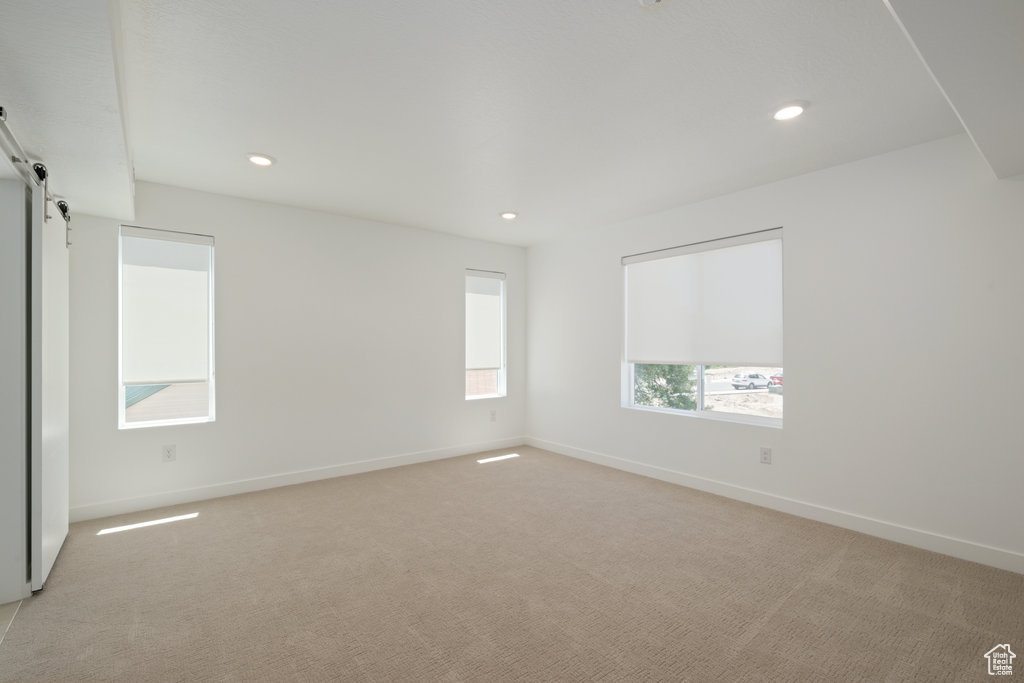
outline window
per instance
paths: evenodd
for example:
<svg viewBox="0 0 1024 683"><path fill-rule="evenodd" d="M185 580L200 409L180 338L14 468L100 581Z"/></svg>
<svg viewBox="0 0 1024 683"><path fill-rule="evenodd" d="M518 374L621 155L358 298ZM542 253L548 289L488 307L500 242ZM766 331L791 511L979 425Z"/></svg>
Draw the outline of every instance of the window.
<svg viewBox="0 0 1024 683"><path fill-rule="evenodd" d="M626 364L623 402L624 406L658 409L770 425L781 426L783 413L782 296L782 229L776 229L625 257L626 298Z"/></svg>
<svg viewBox="0 0 1024 683"><path fill-rule="evenodd" d="M465 279L466 363L466 399L473 399L506 396L505 306L505 273L467 269Z"/></svg>
<svg viewBox="0 0 1024 683"><path fill-rule="evenodd" d="M214 417L213 237L127 226L121 226L119 245L119 428L127 428L212 421Z"/></svg>

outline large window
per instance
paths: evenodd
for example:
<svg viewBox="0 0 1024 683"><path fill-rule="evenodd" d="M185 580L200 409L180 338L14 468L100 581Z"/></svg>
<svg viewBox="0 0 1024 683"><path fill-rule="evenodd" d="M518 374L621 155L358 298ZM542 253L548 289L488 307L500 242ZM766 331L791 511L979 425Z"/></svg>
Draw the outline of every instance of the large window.
<svg viewBox="0 0 1024 683"><path fill-rule="evenodd" d="M213 237L127 226L121 226L119 246L119 428L127 428L212 421L215 413L214 391L213 278Z"/></svg>
<svg viewBox="0 0 1024 683"><path fill-rule="evenodd" d="M781 426L783 413L782 294L782 229L771 230L624 257L626 285L626 359L624 405Z"/></svg>
<svg viewBox="0 0 1024 683"><path fill-rule="evenodd" d="M505 308L505 273L467 269L465 279L466 399L474 399L506 396Z"/></svg>

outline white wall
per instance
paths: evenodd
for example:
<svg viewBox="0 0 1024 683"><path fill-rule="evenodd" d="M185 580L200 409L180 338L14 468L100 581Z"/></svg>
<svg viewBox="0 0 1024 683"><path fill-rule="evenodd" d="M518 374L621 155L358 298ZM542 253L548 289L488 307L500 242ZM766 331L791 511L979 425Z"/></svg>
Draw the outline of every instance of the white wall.
<svg viewBox="0 0 1024 683"><path fill-rule="evenodd" d="M27 572L28 517L27 512L28 468L28 416L26 399L28 388L28 297L27 278L28 240L26 204L26 187L21 180L0 180L0 447L0 571L0 605L25 597L30 593Z"/></svg>
<svg viewBox="0 0 1024 683"><path fill-rule="evenodd" d="M1024 335L1024 177L997 181L964 135L845 165L581 234L577 237L528 249L528 431L536 445L1002 567L1024 571L1024 497L1020 493L1024 475ZM623 329L622 255L784 225L785 422L781 430L620 408L620 369ZM774 465L759 465L758 447L774 447Z"/></svg>
<svg viewBox="0 0 1024 683"><path fill-rule="evenodd" d="M144 183L138 183L136 225L214 235L217 394L216 423L117 431L117 221L77 215L71 261L71 519L79 519L522 443L525 404L525 250L356 219ZM464 401L464 276L466 267L502 271L508 274L509 337L508 397ZM177 462L161 462L161 445L177 444Z"/></svg>

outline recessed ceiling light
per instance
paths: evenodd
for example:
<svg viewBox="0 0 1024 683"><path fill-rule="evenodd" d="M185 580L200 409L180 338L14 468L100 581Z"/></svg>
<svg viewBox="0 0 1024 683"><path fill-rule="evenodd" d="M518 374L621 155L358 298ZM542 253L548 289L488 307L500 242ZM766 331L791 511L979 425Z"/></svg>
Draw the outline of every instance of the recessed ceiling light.
<svg viewBox="0 0 1024 683"><path fill-rule="evenodd" d="M254 165L262 167L269 167L276 161L268 155L256 153L248 154L248 160Z"/></svg>
<svg viewBox="0 0 1024 683"><path fill-rule="evenodd" d="M515 220L518 215L516 212L510 211L505 211L500 214L500 217L505 220L510 221Z"/></svg>
<svg viewBox="0 0 1024 683"><path fill-rule="evenodd" d="M801 115L805 109L805 105L801 104L790 104L776 111L772 118L779 121L792 119Z"/></svg>

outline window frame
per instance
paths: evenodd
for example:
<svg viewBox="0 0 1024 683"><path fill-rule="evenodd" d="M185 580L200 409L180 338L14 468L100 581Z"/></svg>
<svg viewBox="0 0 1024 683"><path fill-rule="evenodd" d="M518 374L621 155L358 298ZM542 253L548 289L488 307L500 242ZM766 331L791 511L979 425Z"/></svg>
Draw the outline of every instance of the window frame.
<svg viewBox="0 0 1024 683"><path fill-rule="evenodd" d="M119 224L117 236L118 251L117 260L117 397L118 430L127 430L145 428L207 423L215 422L216 416L215 323L215 240L213 236L176 230L159 229L127 224ZM124 373L123 305L124 243L125 231L126 227L131 232L143 231L155 233L151 239L173 242L199 243L198 238L209 240L210 256L208 275L208 362L207 381L209 394L207 416L138 421L128 422L126 417ZM157 234L168 235L161 239Z"/></svg>
<svg viewBox="0 0 1024 683"><path fill-rule="evenodd" d="M635 364L624 360L623 363L625 376L623 398L621 407L634 410L683 416L688 417L782 429L784 418L776 418L772 417L710 410L704 409L705 389L704 372L708 364L690 364L698 369L698 375L700 380L697 384L696 398L697 408L693 410L689 410L640 404L635 403Z"/></svg>
<svg viewBox="0 0 1024 683"><path fill-rule="evenodd" d="M463 272L463 300L464 304L463 317L464 361L465 366L465 347L467 341L465 337L465 326L467 314L465 307L466 282L468 277L474 277L496 279L499 283L500 323L500 366L497 370L496 383L496 394L464 395L466 401L507 398L507 272L470 268L465 268ZM468 367L463 372L469 372Z"/></svg>
<svg viewBox="0 0 1024 683"><path fill-rule="evenodd" d="M783 428L784 418L725 412L705 409L705 376L707 365L749 365L749 363L717 362L711 359L696 360L686 363L667 363L692 366L697 369L696 408L692 410L637 404L635 400L635 363L629 361L627 349L629 328L628 264L636 262L635 257L645 257L657 253L665 253L664 258L701 252L731 246L738 246L758 240L756 236L762 233L776 234L784 246L784 229L780 226L748 233L705 240L689 244L646 252L632 256L626 256L621 259L623 284L623 305L621 363L621 389L620 406L627 409L724 422L728 422L779 429Z"/></svg>

